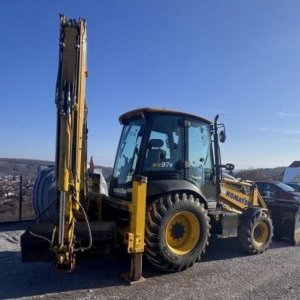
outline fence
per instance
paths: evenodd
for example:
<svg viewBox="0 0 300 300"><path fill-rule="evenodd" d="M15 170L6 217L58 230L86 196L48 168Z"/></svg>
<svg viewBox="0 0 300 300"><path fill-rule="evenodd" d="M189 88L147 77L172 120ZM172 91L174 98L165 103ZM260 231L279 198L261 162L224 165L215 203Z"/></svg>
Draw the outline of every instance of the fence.
<svg viewBox="0 0 300 300"><path fill-rule="evenodd" d="M12 195L13 196L3 195L0 198L0 222L16 221L27 220L35 218L35 214L33 209L32 200L32 186L24 186L23 181L23 176L19 176L18 192Z"/></svg>

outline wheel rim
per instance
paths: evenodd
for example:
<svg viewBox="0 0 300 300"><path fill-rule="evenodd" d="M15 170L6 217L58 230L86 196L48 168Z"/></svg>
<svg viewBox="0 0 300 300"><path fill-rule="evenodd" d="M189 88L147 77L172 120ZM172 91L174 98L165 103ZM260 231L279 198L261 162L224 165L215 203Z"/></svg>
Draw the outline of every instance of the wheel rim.
<svg viewBox="0 0 300 300"><path fill-rule="evenodd" d="M184 255L188 253L193 250L197 243L200 238L200 224L197 218L193 213L187 211L183 211L176 214L171 218L167 224L165 233L166 239L166 243L168 247L174 254L179 255Z"/></svg>
<svg viewBox="0 0 300 300"><path fill-rule="evenodd" d="M269 232L267 224L263 222L259 222L261 223L257 224L255 228L253 233L254 241L258 246L261 246L265 244L268 238L269 234Z"/></svg>

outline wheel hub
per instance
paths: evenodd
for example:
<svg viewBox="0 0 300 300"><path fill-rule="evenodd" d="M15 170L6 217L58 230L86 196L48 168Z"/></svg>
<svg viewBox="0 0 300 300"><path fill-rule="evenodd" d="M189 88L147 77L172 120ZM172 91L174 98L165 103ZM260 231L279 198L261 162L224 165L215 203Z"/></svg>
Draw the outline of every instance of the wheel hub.
<svg viewBox="0 0 300 300"><path fill-rule="evenodd" d="M259 245L263 245L267 240L269 235L269 231L266 223L262 222L258 223L260 224L257 224L255 228L254 227L253 235L255 243L256 243Z"/></svg>
<svg viewBox="0 0 300 300"><path fill-rule="evenodd" d="M185 228L183 223L176 222L172 228L171 229L171 235L173 238L174 239L178 239L183 238L183 237L185 233Z"/></svg>
<svg viewBox="0 0 300 300"><path fill-rule="evenodd" d="M179 255L184 255L188 253L193 250L200 238L200 224L197 218L193 213L187 211L183 211L176 214L171 218L167 224L165 234L166 243L168 247L174 254Z"/></svg>

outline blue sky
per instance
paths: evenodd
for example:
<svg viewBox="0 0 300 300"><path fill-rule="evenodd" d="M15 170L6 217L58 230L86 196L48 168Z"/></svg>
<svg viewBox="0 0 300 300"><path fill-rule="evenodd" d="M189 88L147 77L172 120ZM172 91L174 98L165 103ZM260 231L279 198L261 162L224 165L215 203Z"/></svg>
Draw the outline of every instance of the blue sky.
<svg viewBox="0 0 300 300"><path fill-rule="evenodd" d="M93 156L97 164L112 166L121 129L118 121L119 115L128 110L145 106L169 108L194 113L213 120L215 114L220 114L220 120L226 124L227 141L222 147L223 162L233 162L239 168L284 166L300 158L300 1L252 0L187 1L169 0L111 0L91 1L35 0L28 1L0 0L1 41L0 70L0 93L1 97L0 122L0 157L31 158L54 160L55 138L55 115L54 94L58 63L59 12L73 18L85 17L88 25L88 64L89 76L87 84L89 139L89 154Z"/></svg>

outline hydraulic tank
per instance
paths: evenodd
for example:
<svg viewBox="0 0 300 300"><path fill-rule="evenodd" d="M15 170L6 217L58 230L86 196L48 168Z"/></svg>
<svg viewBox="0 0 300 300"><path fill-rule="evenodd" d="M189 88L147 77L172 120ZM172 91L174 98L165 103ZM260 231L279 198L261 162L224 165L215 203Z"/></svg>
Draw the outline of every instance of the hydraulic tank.
<svg viewBox="0 0 300 300"><path fill-rule="evenodd" d="M33 188L33 205L36 216L42 221L50 221L55 222L58 217L58 205L56 202L56 194L55 171L55 166L49 166L45 167L41 167ZM107 196L108 192L106 181L100 169L96 169L92 175L99 177L97 178L99 189L97 193Z"/></svg>
<svg viewBox="0 0 300 300"><path fill-rule="evenodd" d="M39 220L55 221L58 215L57 206L55 202L55 194L56 190L55 183L55 176L54 174L55 170L54 166L50 166L46 167L41 167L40 171L34 185L33 192L33 205L36 216L39 217Z"/></svg>

